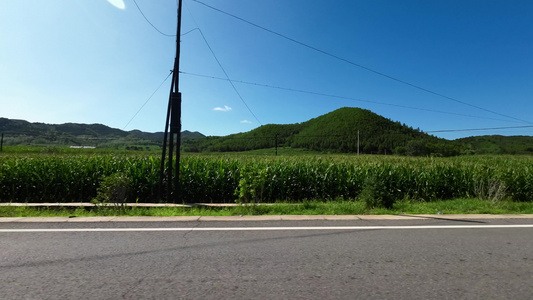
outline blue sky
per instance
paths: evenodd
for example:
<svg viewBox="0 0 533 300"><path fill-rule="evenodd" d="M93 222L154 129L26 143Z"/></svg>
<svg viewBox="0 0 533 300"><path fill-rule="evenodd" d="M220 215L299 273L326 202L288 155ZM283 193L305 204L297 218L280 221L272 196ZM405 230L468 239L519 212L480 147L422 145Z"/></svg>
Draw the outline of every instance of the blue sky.
<svg viewBox="0 0 533 300"><path fill-rule="evenodd" d="M180 90L183 96L182 125L184 130L199 131L207 135L224 135L251 130L263 124L285 124L302 122L342 107L360 107L427 132L431 131L524 126L533 126L533 1L477 1L379 0L369 1L347 0L277 0L263 1L241 0L184 0L181 43ZM163 131L170 86L170 79L148 100L172 69L177 38L159 33L145 20L132 0L46 0L13 0L0 2L0 117L47 123L99 123L124 130ZM176 35L176 0L137 0L138 5L152 24L165 34ZM533 127L517 129L476 131L436 132L437 136L450 139L474 135L533 135ZM203 3L236 16L309 46L304 46L210 8ZM235 88L225 79L227 74Z"/></svg>

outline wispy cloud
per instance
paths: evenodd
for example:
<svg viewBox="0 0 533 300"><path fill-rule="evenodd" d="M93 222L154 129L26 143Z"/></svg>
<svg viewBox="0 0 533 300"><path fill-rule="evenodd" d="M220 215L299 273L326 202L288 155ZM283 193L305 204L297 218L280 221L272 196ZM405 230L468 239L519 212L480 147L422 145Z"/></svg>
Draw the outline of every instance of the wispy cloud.
<svg viewBox="0 0 533 300"><path fill-rule="evenodd" d="M241 121L240 122L240 123L245 124L252 124L252 122L248 120L243 120Z"/></svg>
<svg viewBox="0 0 533 300"><path fill-rule="evenodd" d="M232 110L232 108L228 106L225 105L224 107L216 107L212 110L217 111L221 111L226 112Z"/></svg>

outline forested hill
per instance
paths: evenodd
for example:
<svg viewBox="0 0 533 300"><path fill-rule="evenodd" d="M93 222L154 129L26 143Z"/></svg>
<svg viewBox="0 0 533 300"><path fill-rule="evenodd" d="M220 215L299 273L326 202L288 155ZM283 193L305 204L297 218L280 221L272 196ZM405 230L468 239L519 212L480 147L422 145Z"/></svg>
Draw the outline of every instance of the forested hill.
<svg viewBox="0 0 533 300"><path fill-rule="evenodd" d="M478 154L533 154L533 136L511 136L491 135L489 136L476 136L458 139L457 141L464 144L469 145L472 151Z"/></svg>
<svg viewBox="0 0 533 300"><path fill-rule="evenodd" d="M425 155L436 154L446 156L459 154L461 146L454 142L442 139L429 135L400 123L392 121L365 109L345 107L302 123L283 125L265 125L248 132L221 137L207 137L189 141L184 144L184 150L193 152L208 151L241 151L275 147L285 147L302 148L320 151L342 152L346 153L358 151L358 140L359 142L359 153Z"/></svg>
<svg viewBox="0 0 533 300"><path fill-rule="evenodd" d="M5 135L5 145L97 145L101 147L129 146L138 144L143 145L160 145L164 135L163 132L150 133L137 130L125 131L100 124L83 124L75 123L55 124L33 123L23 120L0 118L0 133ZM202 133L185 131L182 134L182 140L204 137Z"/></svg>
<svg viewBox="0 0 533 300"><path fill-rule="evenodd" d="M533 136L477 136L450 141L432 136L398 122L391 121L368 110L357 108L342 108L302 123L282 125L271 124L262 126L248 132L219 137L206 137L198 132L182 131L182 151L199 152L215 151L219 152L264 149L276 147L288 147L340 153L357 153L359 139L359 152L365 154L392 154L424 156L430 155L447 156L462 154L526 154L533 155ZM100 148L119 148L134 149L159 148L162 144L163 132L150 133L137 130L125 131L100 124L80 124L76 123L56 124L32 123L22 120L15 120L0 117L0 134L4 135L3 145L66 146L73 145L96 146Z"/></svg>

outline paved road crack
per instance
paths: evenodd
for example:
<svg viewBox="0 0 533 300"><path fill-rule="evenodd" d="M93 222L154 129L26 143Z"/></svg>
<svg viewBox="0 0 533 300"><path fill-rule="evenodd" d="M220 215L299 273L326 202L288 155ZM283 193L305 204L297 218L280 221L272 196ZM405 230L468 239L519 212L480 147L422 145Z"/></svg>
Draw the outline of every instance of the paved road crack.
<svg viewBox="0 0 533 300"><path fill-rule="evenodd" d="M184 232L183 236L181 236L185 239L184 246L185 248L187 245L188 239L188 235L196 228L201 224L201 222L197 220L195 223L195 225L190 228L190 230Z"/></svg>

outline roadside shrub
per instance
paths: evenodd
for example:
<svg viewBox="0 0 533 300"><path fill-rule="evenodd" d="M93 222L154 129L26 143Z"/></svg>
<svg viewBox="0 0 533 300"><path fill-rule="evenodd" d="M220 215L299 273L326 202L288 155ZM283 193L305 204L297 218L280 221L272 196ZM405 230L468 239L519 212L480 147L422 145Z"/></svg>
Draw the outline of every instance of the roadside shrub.
<svg viewBox="0 0 533 300"><path fill-rule="evenodd" d="M481 200L485 200L493 202L498 202L504 200L507 196L507 192L508 188L502 181L497 179L491 178L492 179L481 180L477 181L474 185L474 195Z"/></svg>
<svg viewBox="0 0 533 300"><path fill-rule="evenodd" d="M394 173L390 170L378 170L377 172L373 172L365 181L364 186L360 195L360 199L364 202L367 207L371 209L376 208L382 208L391 209L396 201L399 193L394 184Z"/></svg>
<svg viewBox="0 0 533 300"><path fill-rule="evenodd" d="M128 175L122 172L118 172L103 178L97 191L97 195L92 202L98 204L105 203L109 203L120 204L125 203L129 201L135 200L132 194L132 184L131 180Z"/></svg>
<svg viewBox="0 0 533 300"><path fill-rule="evenodd" d="M533 164L529 164L527 165L510 165L507 170L503 172L500 176L501 179L505 184L508 188L508 193L514 201L523 202L533 202Z"/></svg>

